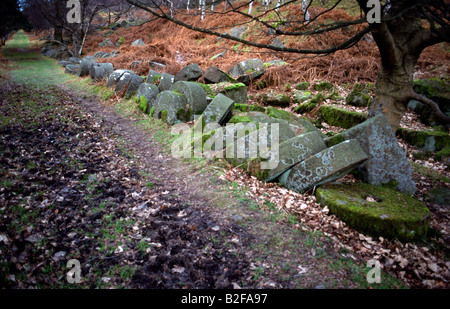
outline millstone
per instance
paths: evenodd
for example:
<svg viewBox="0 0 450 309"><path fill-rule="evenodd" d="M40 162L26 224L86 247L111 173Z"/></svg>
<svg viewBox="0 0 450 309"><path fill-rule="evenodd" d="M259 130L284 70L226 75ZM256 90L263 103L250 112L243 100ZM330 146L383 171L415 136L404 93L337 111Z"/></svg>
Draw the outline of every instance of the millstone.
<svg viewBox="0 0 450 309"><path fill-rule="evenodd" d="M206 94L202 87L196 83L192 82L184 81L179 81L170 86L170 91L174 91L179 93L183 95L186 99L191 111L192 111L192 115L190 120L194 119L193 115L202 114L206 108L208 104L206 98Z"/></svg>
<svg viewBox="0 0 450 309"><path fill-rule="evenodd" d="M249 173L261 180L269 182L274 180L284 172L298 163L323 150L327 148L321 136L318 132L314 131L308 133L302 134L287 140L279 144L279 147L271 148L270 151L270 156L266 158L259 157L249 162L248 167ZM271 168L262 169L261 163L265 163L266 166Z"/></svg>
<svg viewBox="0 0 450 309"><path fill-rule="evenodd" d="M182 95L173 91L164 91L159 93L154 104L155 110L153 117L160 119L164 121L170 125L172 125L178 122L187 121L189 113L187 105L186 98Z"/></svg>
<svg viewBox="0 0 450 309"><path fill-rule="evenodd" d="M279 178L280 183L289 189L302 193L322 184L333 181L343 176L358 166L368 158L364 151L356 140L348 140L320 152L297 164L289 170L282 174Z"/></svg>
<svg viewBox="0 0 450 309"><path fill-rule="evenodd" d="M417 240L422 238L426 235L431 215L430 211L423 203L412 197L395 190L363 183L329 183L317 189L316 194L317 201L323 206L327 206L331 212L345 222L351 227L361 232L374 237L382 236L390 239L395 238L401 241L407 242Z"/></svg>

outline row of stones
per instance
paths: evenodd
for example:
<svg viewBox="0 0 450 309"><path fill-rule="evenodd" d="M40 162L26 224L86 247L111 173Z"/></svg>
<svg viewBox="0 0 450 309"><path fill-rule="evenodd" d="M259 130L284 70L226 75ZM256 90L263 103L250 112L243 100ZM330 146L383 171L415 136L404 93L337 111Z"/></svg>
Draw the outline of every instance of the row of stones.
<svg viewBox="0 0 450 309"><path fill-rule="evenodd" d="M192 81L174 80L181 78L165 73L160 73L150 70L146 79L129 70L113 70L111 64L97 64L93 58L85 57L79 65L77 74L82 77L90 74L93 79L107 79L107 87L113 87L116 93L123 93L127 99L136 96L143 111L172 125L193 120L195 115L200 116L191 131L200 131L200 145L215 151L223 156L233 165L243 167L251 174L264 181L277 181L289 189L299 192L304 192L321 185L332 182L355 169L359 170L365 182L378 186L389 183L404 193L413 194L415 190L411 168L390 126L381 114L330 138L326 138L305 118L271 107L255 110L254 106L236 102L228 92L215 93L210 97L201 84ZM188 152L187 156L192 156L193 146L198 142L194 138L184 150ZM272 128L273 123L278 126L278 137L273 139ZM424 225L428 222L422 215L419 219ZM270 129L261 134L263 128ZM380 219L385 222L385 214ZM188 74L184 74L184 78L188 78Z"/></svg>

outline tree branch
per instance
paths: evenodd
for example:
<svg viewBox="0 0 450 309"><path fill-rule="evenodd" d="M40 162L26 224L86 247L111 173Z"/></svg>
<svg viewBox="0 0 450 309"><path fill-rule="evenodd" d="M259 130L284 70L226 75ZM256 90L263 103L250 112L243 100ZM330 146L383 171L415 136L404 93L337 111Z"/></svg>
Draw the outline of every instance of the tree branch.
<svg viewBox="0 0 450 309"><path fill-rule="evenodd" d="M418 94L413 91L409 94L409 99L413 99L421 102L429 106L434 114L440 119L450 123L450 117L443 113L440 109L437 103L430 99L422 95Z"/></svg>
<svg viewBox="0 0 450 309"><path fill-rule="evenodd" d="M305 54L313 54L320 55L333 53L337 51L347 49L353 46L363 38L366 34L370 32L370 27L368 27L359 32L347 40L338 45L324 49L299 49L293 48L272 46L272 45L258 43L235 37L230 35L213 31L209 29L194 26L194 25L186 23L178 19L172 17L163 12L159 6L160 13L158 13L141 4L132 0L126 0L127 2L136 6L152 14L157 17L168 20L174 23L189 29L207 34L216 36L235 41L251 46L282 52Z"/></svg>

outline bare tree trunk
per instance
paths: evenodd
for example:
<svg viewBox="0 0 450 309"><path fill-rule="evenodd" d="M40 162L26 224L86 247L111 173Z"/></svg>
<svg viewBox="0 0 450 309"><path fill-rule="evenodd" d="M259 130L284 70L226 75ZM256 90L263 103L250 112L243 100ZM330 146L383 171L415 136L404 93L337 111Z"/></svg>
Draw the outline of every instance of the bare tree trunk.
<svg viewBox="0 0 450 309"><path fill-rule="evenodd" d="M406 55L402 55L404 56L397 58L397 63L395 66L383 65L383 63L376 82L375 98L369 109L369 118L380 112L384 114L394 131L399 127L401 120L406 110L406 107L410 99L410 95L412 92L414 67L418 58Z"/></svg>
<svg viewBox="0 0 450 309"><path fill-rule="evenodd" d="M54 33L54 39L55 41L59 41L62 42L63 40L63 28L58 26L55 26Z"/></svg>

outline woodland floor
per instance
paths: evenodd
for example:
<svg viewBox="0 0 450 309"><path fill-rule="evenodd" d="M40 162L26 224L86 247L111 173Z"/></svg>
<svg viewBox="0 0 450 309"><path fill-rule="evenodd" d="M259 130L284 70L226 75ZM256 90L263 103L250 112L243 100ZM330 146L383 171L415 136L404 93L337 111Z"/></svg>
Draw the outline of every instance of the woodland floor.
<svg viewBox="0 0 450 309"><path fill-rule="evenodd" d="M313 196L301 196L272 184L259 183L222 164L205 160L180 161L172 158L167 150L170 132L161 122L147 118L125 102L103 101L89 91L88 81L65 76L54 60L41 58L24 37L18 37L3 48L4 60L0 73L1 118L0 129L0 240L1 245L0 287L5 288L194 288L209 289L232 288L402 288L448 288L447 242L438 237L425 244L404 245L384 240L373 240L350 229L316 205ZM366 262L377 253L390 266L383 274L382 285L368 284ZM82 282L77 285L66 282L67 262L76 258L81 264ZM277 199L284 195L284 203L296 203L294 212L285 211Z"/></svg>

